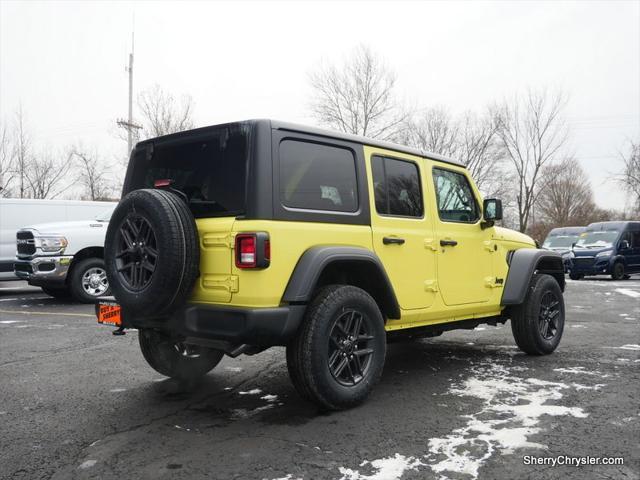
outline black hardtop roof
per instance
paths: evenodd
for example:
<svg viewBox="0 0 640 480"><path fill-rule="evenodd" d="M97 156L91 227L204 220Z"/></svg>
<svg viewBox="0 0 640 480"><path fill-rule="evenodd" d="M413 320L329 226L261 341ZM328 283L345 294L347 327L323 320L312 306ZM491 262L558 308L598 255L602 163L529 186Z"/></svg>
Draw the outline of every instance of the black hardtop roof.
<svg viewBox="0 0 640 480"><path fill-rule="evenodd" d="M213 125L199 128L147 139L138 143L136 147L140 146L142 149L146 144L158 142L162 143L178 140L184 137L197 136L202 134L206 134L209 129L240 124L247 124L268 123L272 129L303 133L350 142L386 149L417 156L424 158L443 162L457 166L466 167L462 162L437 154L423 151L413 148L389 142L373 139L366 137L328 130L315 127L280 121L267 119L254 119L249 120Z"/></svg>
<svg viewBox="0 0 640 480"><path fill-rule="evenodd" d="M591 223L587 228L588 231L609 230L621 230L629 226L633 226L632 230L636 231L636 230L640 231L640 221L607 221L601 222Z"/></svg>
<svg viewBox="0 0 640 480"><path fill-rule="evenodd" d="M553 229L549 232L548 236L557 236L577 234L581 233L585 231L587 227L583 226L569 226L567 227L558 227Z"/></svg>

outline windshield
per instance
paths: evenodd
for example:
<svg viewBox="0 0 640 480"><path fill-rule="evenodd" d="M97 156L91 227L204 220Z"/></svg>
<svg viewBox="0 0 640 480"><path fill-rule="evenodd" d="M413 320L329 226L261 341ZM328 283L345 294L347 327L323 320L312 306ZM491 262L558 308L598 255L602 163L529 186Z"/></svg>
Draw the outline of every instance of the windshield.
<svg viewBox="0 0 640 480"><path fill-rule="evenodd" d="M246 124L230 124L189 136L185 135L184 140L160 141L154 145L152 157L147 158L144 152L136 156L132 174L133 188L153 188L156 180L167 179L172 180L172 188L184 193L188 200L189 207L195 217L235 216L245 212L245 190L247 161L249 154L250 126Z"/></svg>
<svg viewBox="0 0 640 480"><path fill-rule="evenodd" d="M620 232L617 230L603 230L601 231L588 231L580 235L580 237L576 244L576 246L584 248L595 248L612 247Z"/></svg>
<svg viewBox="0 0 640 480"><path fill-rule="evenodd" d="M113 206L103 211L96 216L95 219L96 220L100 222L109 222L110 219L116 206Z"/></svg>
<svg viewBox="0 0 640 480"><path fill-rule="evenodd" d="M552 236L546 238L543 244L543 248L561 248L565 247L569 248L578 241L579 237L576 233L576 235L570 235Z"/></svg>

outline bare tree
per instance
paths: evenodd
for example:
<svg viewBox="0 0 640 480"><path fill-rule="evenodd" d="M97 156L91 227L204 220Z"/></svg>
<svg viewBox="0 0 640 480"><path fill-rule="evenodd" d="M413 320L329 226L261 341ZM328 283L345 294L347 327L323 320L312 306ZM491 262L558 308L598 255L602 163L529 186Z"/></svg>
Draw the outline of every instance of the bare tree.
<svg viewBox="0 0 640 480"><path fill-rule="evenodd" d="M21 104L16 112L15 121L14 150L13 154L14 164L14 171L17 178L18 188L18 194L19 198L24 198L29 196L28 189L29 185L27 177L28 172L32 158L31 147L31 139L25 125L26 121Z"/></svg>
<svg viewBox="0 0 640 480"><path fill-rule="evenodd" d="M15 176L14 161L14 151L10 136L7 130L7 126L3 123L0 127L0 197L7 197L11 195L11 185Z"/></svg>
<svg viewBox="0 0 640 480"><path fill-rule="evenodd" d="M435 107L426 109L420 114L415 117L408 120L407 121L399 139L400 142L418 149L424 152L430 152L453 158L458 156L461 135L459 122L453 118L447 109L443 107Z"/></svg>
<svg viewBox="0 0 640 480"><path fill-rule="evenodd" d="M94 201L108 199L113 189L108 168L95 152L91 153L82 148L74 148L71 153L72 157L76 158L79 169L78 181L82 186L84 190L83 198Z"/></svg>
<svg viewBox="0 0 640 480"><path fill-rule="evenodd" d="M636 142L631 142L627 153L622 155L622 159L624 167L622 173L619 177L620 181L627 191L633 198L634 207L640 214L640 139Z"/></svg>
<svg viewBox="0 0 640 480"><path fill-rule="evenodd" d="M426 152L432 152L459 160L466 165L480 190L488 196L504 196L508 189L509 176L505 170L504 163L498 143L497 126L492 115L478 116L472 113L468 112L458 119L453 117L444 107L428 108L420 115L407 121L405 129L399 138L400 142Z"/></svg>
<svg viewBox="0 0 640 480"><path fill-rule="evenodd" d="M587 175L574 157L568 157L557 164L549 165L544 168L543 175L546 179L544 188L539 195L538 204L539 211L545 221L556 227L560 226L583 225L588 224L595 209L592 189Z"/></svg>
<svg viewBox="0 0 640 480"><path fill-rule="evenodd" d="M515 97L512 102L507 100L495 108L495 119L497 126L497 131L505 156L511 163L515 169L516 196L519 230L523 232L527 230L534 206L542 189L542 169L561 155L567 139L567 129L561 115L567 101L562 93L551 94L546 90L537 91L529 90L524 98Z"/></svg>
<svg viewBox="0 0 640 480"><path fill-rule="evenodd" d="M63 193L71 187L72 183L69 179L68 174L72 166L71 158L71 154L65 155L56 155L49 153L45 153L33 158L25 175L25 182L28 188L24 190L30 198L41 199L51 199L55 198Z"/></svg>
<svg viewBox="0 0 640 480"><path fill-rule="evenodd" d="M394 139L408 117L407 113L401 108L394 95L396 76L368 47L361 45L355 49L351 56L339 67L332 65L321 67L310 75L310 82L313 90L312 113L322 125L347 133L388 140Z"/></svg>
<svg viewBox="0 0 640 480"><path fill-rule="evenodd" d="M186 130L193 128L194 124L192 116L193 114L193 101L191 97L187 95L178 100L170 93L165 91L158 84L140 93L138 97L137 102L142 117L143 135L147 138L155 137Z"/></svg>

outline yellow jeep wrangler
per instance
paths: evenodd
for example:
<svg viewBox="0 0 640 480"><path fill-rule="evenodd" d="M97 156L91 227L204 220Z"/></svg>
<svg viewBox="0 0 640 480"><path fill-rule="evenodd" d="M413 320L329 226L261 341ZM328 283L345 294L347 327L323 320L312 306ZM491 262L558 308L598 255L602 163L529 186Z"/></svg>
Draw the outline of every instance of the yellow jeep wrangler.
<svg viewBox="0 0 640 480"><path fill-rule="evenodd" d="M558 346L564 327L564 274L562 258L558 253L538 249L528 236L493 225L503 216L501 200L483 200L463 164L456 161L381 141L269 120L252 120L203 128L143 141L132 152L121 200L110 221L106 238L105 263L114 298L104 299L96 308L100 323L139 330L140 349L148 363L161 374L184 380L196 380L216 366L224 355L254 354L272 346L285 346L289 375L299 394L327 409L344 409L364 401L382 374L388 340L397 336L436 336L447 330L500 323L510 319L516 343L525 352L536 355L551 353Z"/></svg>

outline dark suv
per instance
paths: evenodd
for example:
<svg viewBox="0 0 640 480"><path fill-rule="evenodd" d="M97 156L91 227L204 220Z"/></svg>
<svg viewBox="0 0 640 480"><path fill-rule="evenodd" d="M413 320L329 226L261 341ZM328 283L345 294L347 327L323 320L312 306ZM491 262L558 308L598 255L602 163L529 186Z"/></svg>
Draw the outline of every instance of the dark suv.
<svg viewBox="0 0 640 480"><path fill-rule="evenodd" d="M610 275L615 280L629 278L629 274L640 273L640 221L601 222L590 224L580 236L573 250L572 264L570 270L570 279L577 280L589 275Z"/></svg>

